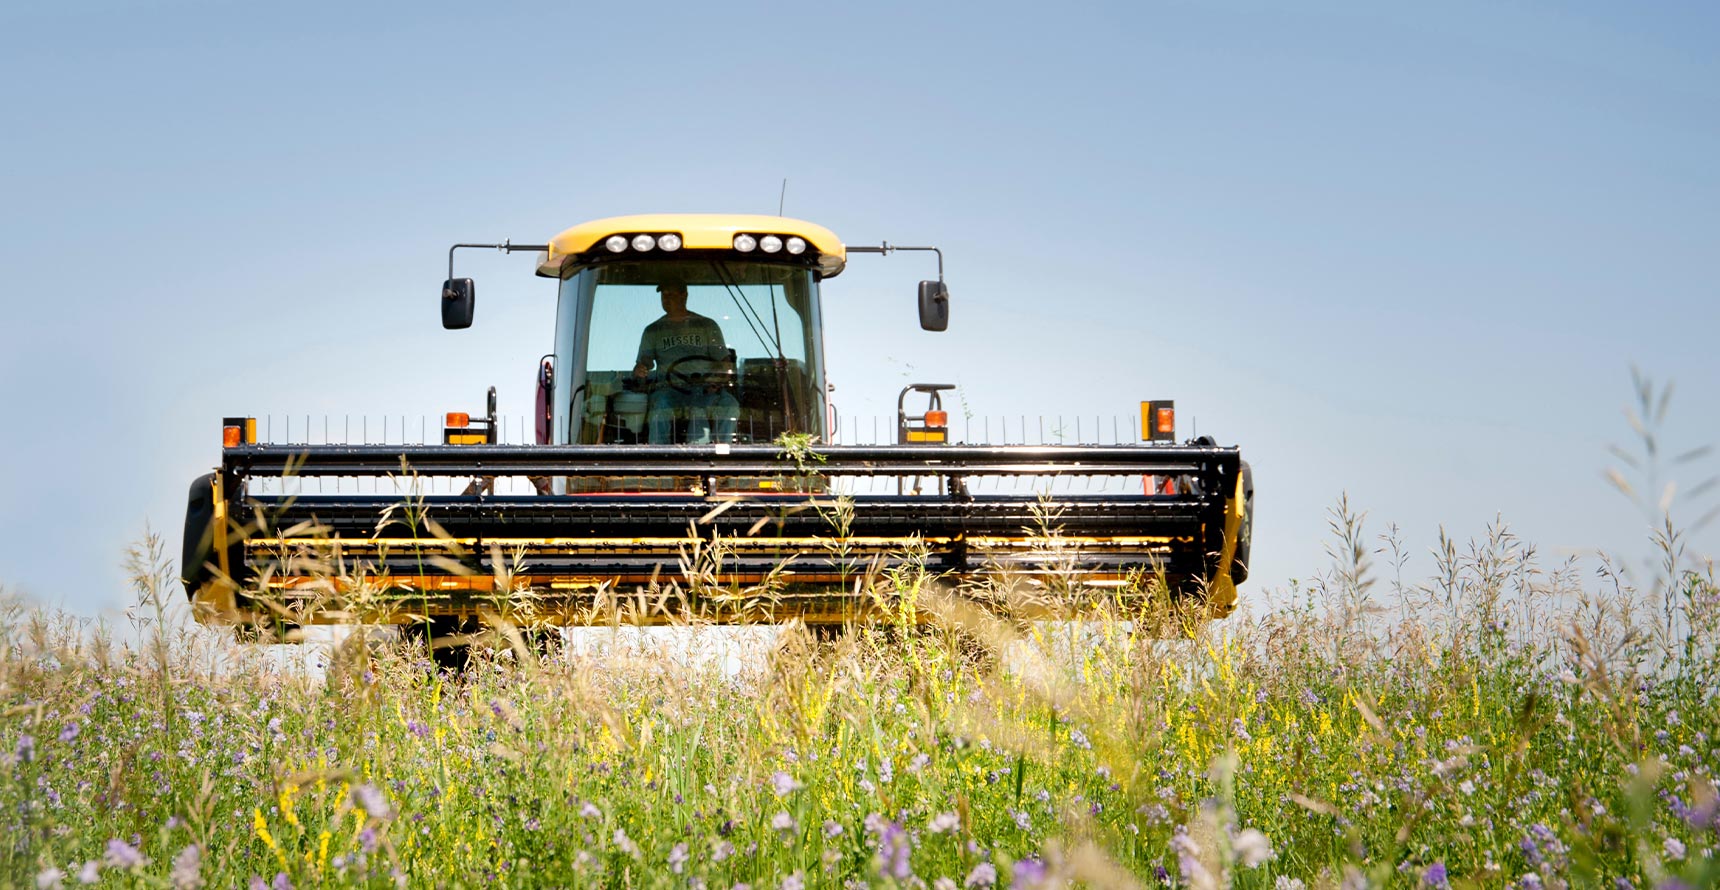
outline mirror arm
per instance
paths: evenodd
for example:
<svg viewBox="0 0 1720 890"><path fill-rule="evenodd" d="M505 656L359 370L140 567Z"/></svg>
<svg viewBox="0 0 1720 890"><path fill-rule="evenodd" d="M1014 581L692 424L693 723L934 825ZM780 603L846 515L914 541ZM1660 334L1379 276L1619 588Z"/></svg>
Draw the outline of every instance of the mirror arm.
<svg viewBox="0 0 1720 890"><path fill-rule="evenodd" d="M938 279L941 284L944 279L943 256L941 250L934 246L905 246L891 245L886 242L881 242L880 246L848 246L844 248L847 253L862 253L888 255L896 251L929 251L936 254L938 270Z"/></svg>
<svg viewBox="0 0 1720 890"><path fill-rule="evenodd" d="M477 243L460 243L452 245L449 250L449 268L448 279L454 279L454 251L463 248L473 248L496 249L503 253L508 253L526 251L543 252L548 250L549 245L513 245L510 240L505 239L500 243L483 244Z"/></svg>

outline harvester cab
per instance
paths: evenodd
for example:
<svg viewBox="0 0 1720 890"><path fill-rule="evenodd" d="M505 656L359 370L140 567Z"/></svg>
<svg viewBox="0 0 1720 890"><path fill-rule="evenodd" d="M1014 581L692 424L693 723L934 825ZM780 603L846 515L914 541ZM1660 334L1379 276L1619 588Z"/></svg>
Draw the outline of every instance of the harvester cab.
<svg viewBox="0 0 1720 890"><path fill-rule="evenodd" d="M833 445L835 422L825 361L823 284L841 274L851 254L929 251L937 255L938 278L919 283L917 309L924 330L947 329L950 308L941 252L932 247L847 246L822 226L780 217L665 213L605 219L574 226L542 244L457 244L439 302L444 326L457 331L474 323L476 284L454 274L455 251L470 247L534 253L536 273L555 285L554 325L536 371L535 444L497 444L494 389L483 418L450 413L441 445L280 445L257 443L253 425L225 435L221 468L193 484L186 531L186 584L204 621L244 624L471 619L501 594L531 590L537 616L555 623L802 620L813 625L851 621L879 606L855 585L855 575L914 564L932 575L960 578L1003 574L1037 585L1126 592L1158 584L1174 593L1205 597L1212 615L1229 614L1247 565L1253 479L1236 448L1168 443L1161 434L1131 445L976 445L952 443L943 384L912 384L900 394L894 444ZM1036 493L982 493L981 480L1073 478L1132 479L1133 492L1060 497L1053 511ZM286 477L391 478L395 493L266 493L259 480ZM664 594L664 578L684 574L692 551L721 553L720 564ZM460 494L426 493L416 482L440 476L472 479ZM891 494L856 493L855 481L896 481ZM496 479L529 479L529 494L499 494ZM1036 607L999 601L1001 610L1030 615ZM909 413L908 397L926 397L926 410Z"/></svg>

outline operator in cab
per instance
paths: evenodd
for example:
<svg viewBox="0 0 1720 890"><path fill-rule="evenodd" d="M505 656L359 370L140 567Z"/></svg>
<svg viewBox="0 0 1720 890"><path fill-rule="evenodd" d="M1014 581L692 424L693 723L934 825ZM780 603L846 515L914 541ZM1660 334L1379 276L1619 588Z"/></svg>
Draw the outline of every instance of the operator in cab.
<svg viewBox="0 0 1720 890"><path fill-rule="evenodd" d="M740 405L724 384L733 377L733 358L721 328L713 319L687 310L688 288L682 280L666 279L658 285L664 315L644 328L633 373L635 380L647 381L655 370L657 379L648 404L648 441L652 444L671 444L675 439L675 420L686 419L686 442L690 444L728 443L734 439Z"/></svg>

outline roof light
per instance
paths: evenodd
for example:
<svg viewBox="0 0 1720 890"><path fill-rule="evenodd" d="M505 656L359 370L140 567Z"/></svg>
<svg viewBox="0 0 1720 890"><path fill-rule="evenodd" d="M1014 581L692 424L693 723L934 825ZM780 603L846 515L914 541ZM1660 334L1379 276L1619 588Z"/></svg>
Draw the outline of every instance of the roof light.
<svg viewBox="0 0 1720 890"><path fill-rule="evenodd" d="M946 428L948 424L948 415L946 411L940 410L928 410L924 416L924 425L929 428Z"/></svg>
<svg viewBox="0 0 1720 890"><path fill-rule="evenodd" d="M450 428L468 428L470 425L470 415L466 412L447 412L445 420L445 425Z"/></svg>
<svg viewBox="0 0 1720 890"><path fill-rule="evenodd" d="M774 235L766 235L759 240L759 246L761 250L767 253L775 253L781 250L783 245L781 239Z"/></svg>
<svg viewBox="0 0 1720 890"><path fill-rule="evenodd" d="M734 249L741 252L749 252L757 247L757 241L752 235L746 234L740 234L735 236L733 243Z"/></svg>
<svg viewBox="0 0 1720 890"><path fill-rule="evenodd" d="M798 255L803 254L807 246L805 240L797 236L791 236L786 240L785 245L787 252L792 255Z"/></svg>
<svg viewBox="0 0 1720 890"><path fill-rule="evenodd" d="M628 245L628 240L625 236L619 235L614 235L605 240L605 247L612 253L619 253L625 251Z"/></svg>
<svg viewBox="0 0 1720 890"><path fill-rule="evenodd" d="M257 442L255 417L225 417L223 421L223 447L235 447L248 444L253 444Z"/></svg>
<svg viewBox="0 0 1720 890"><path fill-rule="evenodd" d="M639 234L634 236L631 243L633 248L638 251L648 251L653 249L656 245L656 241L655 237L649 234Z"/></svg>
<svg viewBox="0 0 1720 890"><path fill-rule="evenodd" d="M682 239L678 234L672 233L666 233L658 237L657 241L657 245L661 250L672 252L678 250L682 245Z"/></svg>
<svg viewBox="0 0 1720 890"><path fill-rule="evenodd" d="M1163 434L1174 434L1175 428L1175 415L1174 408L1168 407L1161 407L1156 410L1156 432Z"/></svg>

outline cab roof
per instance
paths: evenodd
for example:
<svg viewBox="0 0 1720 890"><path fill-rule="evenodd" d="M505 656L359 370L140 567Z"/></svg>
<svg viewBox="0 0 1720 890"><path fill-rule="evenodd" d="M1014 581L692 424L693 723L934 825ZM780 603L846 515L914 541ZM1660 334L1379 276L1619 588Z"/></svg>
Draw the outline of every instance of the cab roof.
<svg viewBox="0 0 1720 890"><path fill-rule="evenodd" d="M734 237L742 232L758 236L773 234L784 238L798 236L806 241L822 276L828 278L839 274L845 266L846 248L833 232L821 226L801 220L777 216L737 214L674 214L670 213L621 216L590 221L565 230L554 237L539 262L537 271L540 276L559 277L570 264L577 264L587 255L602 250L601 256L612 256L601 244L611 235L660 234L673 232L681 237L683 250L733 250ZM674 256L654 249L650 256L660 259Z"/></svg>

